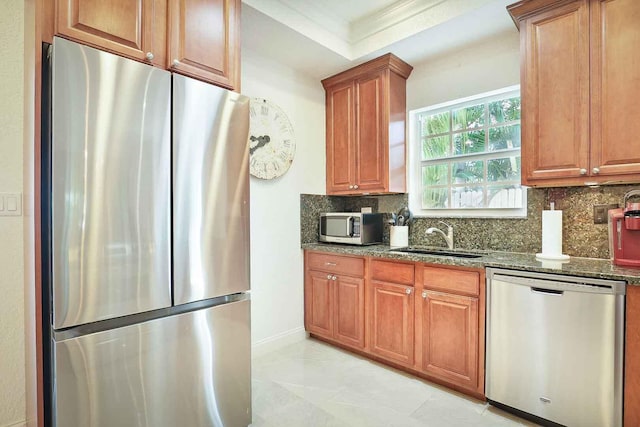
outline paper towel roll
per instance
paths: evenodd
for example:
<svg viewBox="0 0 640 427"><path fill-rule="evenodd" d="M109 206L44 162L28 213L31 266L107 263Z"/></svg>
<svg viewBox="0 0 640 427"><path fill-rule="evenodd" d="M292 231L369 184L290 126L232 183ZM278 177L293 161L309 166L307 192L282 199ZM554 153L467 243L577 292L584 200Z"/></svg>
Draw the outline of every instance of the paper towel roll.
<svg viewBox="0 0 640 427"><path fill-rule="evenodd" d="M562 211L556 210L544 210L542 213L542 253L537 254L538 258L550 259L557 260L568 259L568 256L562 254Z"/></svg>

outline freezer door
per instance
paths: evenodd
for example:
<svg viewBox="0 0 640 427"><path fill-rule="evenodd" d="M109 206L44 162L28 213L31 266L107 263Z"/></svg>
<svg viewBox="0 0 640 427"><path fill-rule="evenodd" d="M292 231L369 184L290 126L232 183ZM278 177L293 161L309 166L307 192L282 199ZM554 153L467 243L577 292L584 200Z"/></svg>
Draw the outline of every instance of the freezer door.
<svg viewBox="0 0 640 427"><path fill-rule="evenodd" d="M247 97L195 80L173 74L173 180L174 270L174 291L175 305L249 290L249 210L248 135L249 105Z"/></svg>
<svg viewBox="0 0 640 427"><path fill-rule="evenodd" d="M141 426L166 427L186 426L229 427L245 427L251 423L250 352L250 301L244 300L108 331L92 334L54 343L54 383L56 399L54 405L54 425L60 427L80 426L88 427Z"/></svg>
<svg viewBox="0 0 640 427"><path fill-rule="evenodd" d="M171 75L166 71L55 37L53 46L52 157L52 272L53 328L57 329L169 306L171 302L170 272L170 117Z"/></svg>

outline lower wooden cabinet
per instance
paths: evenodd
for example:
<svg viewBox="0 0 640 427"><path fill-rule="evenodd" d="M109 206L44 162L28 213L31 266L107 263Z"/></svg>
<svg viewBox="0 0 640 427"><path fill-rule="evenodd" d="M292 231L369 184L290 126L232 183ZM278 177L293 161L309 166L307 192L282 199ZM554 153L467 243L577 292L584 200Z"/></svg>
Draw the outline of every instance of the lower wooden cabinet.
<svg viewBox="0 0 640 427"><path fill-rule="evenodd" d="M478 383L478 316L479 310L478 298L468 297L434 291L423 290L418 300L418 315L415 320L421 324L420 346L418 350L421 354L421 364L418 368L424 372L463 387L476 390Z"/></svg>
<svg viewBox="0 0 640 427"><path fill-rule="evenodd" d="M368 286L369 292L369 317L368 321L369 331L370 352L378 356L403 365L412 366L414 359L414 290L413 286L383 282L372 281Z"/></svg>
<svg viewBox="0 0 640 427"><path fill-rule="evenodd" d="M438 267L423 265L416 268L416 369L423 373L428 377L478 397L484 396L484 353L485 331L485 289L484 270L454 267Z"/></svg>
<svg viewBox="0 0 640 427"><path fill-rule="evenodd" d="M391 364L412 373L450 387L478 398L484 398L485 289L483 269L448 267L375 258L366 258L307 251L305 255L305 329L313 335L356 350L360 353Z"/></svg>
<svg viewBox="0 0 640 427"><path fill-rule="evenodd" d="M364 282L363 272L364 258L345 257L306 252L305 283L305 328L310 333L333 340L348 346L361 349L365 347ZM316 270L311 268L322 268L322 270Z"/></svg>

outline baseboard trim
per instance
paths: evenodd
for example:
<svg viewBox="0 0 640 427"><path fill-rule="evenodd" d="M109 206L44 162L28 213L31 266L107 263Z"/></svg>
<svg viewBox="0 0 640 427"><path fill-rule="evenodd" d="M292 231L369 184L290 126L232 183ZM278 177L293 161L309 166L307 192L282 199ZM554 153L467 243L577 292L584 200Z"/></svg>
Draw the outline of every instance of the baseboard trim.
<svg viewBox="0 0 640 427"><path fill-rule="evenodd" d="M271 337L260 340L252 345L252 358L259 357L263 355L303 340L309 337L303 326L294 329L280 333Z"/></svg>

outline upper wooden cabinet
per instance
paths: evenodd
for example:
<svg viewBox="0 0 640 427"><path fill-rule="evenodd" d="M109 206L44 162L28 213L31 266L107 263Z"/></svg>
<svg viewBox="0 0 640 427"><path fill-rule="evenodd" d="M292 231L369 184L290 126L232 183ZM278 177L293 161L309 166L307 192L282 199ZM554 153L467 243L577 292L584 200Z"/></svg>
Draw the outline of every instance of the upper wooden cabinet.
<svg viewBox="0 0 640 427"><path fill-rule="evenodd" d="M164 67L166 63L166 36L167 0L104 0L100 1L80 0L56 0L56 18L55 33L77 41L92 45L105 50L141 61L149 61L158 66Z"/></svg>
<svg viewBox="0 0 640 427"><path fill-rule="evenodd" d="M327 162L326 171L327 194L348 194L397 193L406 191L405 164L406 80L412 71L412 67L393 55L388 54L322 81L326 94L326 142Z"/></svg>
<svg viewBox="0 0 640 427"><path fill-rule="evenodd" d="M207 81L229 88L239 88L239 36L240 0L169 0L169 32L168 57L172 71Z"/></svg>
<svg viewBox="0 0 640 427"><path fill-rule="evenodd" d="M240 0L103 0L99 1L81 0L55 0L55 34L136 60L142 61L234 90L239 90L240 79L239 68L239 34Z"/></svg>
<svg viewBox="0 0 640 427"><path fill-rule="evenodd" d="M522 136L522 184L534 186L556 186L636 182L640 180L640 122L634 119L635 100L640 92L640 72L635 64L640 63L640 51L634 47L640 45L640 2L632 0L526 0L510 5L508 9L520 29L521 46Z"/></svg>

